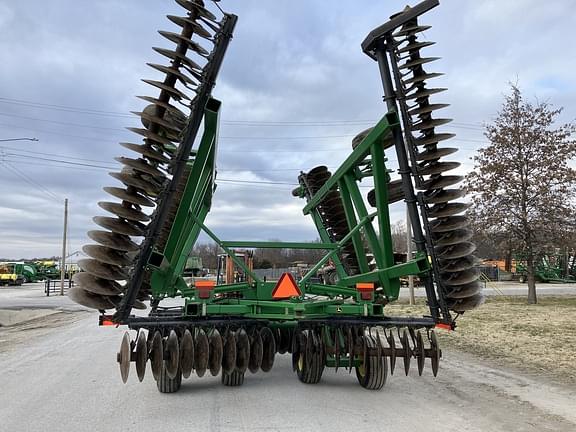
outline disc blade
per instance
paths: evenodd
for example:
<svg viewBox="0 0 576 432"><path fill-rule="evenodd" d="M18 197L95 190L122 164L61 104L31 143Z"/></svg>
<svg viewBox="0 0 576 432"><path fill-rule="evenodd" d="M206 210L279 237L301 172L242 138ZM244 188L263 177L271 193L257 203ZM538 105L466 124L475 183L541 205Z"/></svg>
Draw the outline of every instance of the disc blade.
<svg viewBox="0 0 576 432"><path fill-rule="evenodd" d="M443 189L452 186L461 182L464 177L455 175L448 176L442 176L434 177L422 183L419 188L422 190L426 190Z"/></svg>
<svg viewBox="0 0 576 432"><path fill-rule="evenodd" d="M172 15L168 15L167 18L171 21L177 25L181 27L185 27L187 25L191 26L195 34L209 40L212 40L212 35L197 22L185 17L176 16Z"/></svg>
<svg viewBox="0 0 576 432"><path fill-rule="evenodd" d="M223 340L223 346L222 369L222 373L229 375L233 372L236 366L237 348L236 340L234 332L228 331Z"/></svg>
<svg viewBox="0 0 576 432"><path fill-rule="evenodd" d="M416 335L416 345L415 349L416 353L417 363L418 372L419 376L422 376L425 360L425 350L424 343L421 332L417 330Z"/></svg>
<svg viewBox="0 0 576 432"><path fill-rule="evenodd" d="M122 293L122 286L115 281L102 279L97 277L92 274L85 272L80 272L73 275L72 279L74 283L84 290L90 293L105 296L115 296Z"/></svg>
<svg viewBox="0 0 576 432"><path fill-rule="evenodd" d="M147 339L145 334L143 330L138 331L138 336L136 340L135 353L135 362L137 375L140 382L142 382L144 378L146 369L146 364L148 360L148 354Z"/></svg>
<svg viewBox="0 0 576 432"><path fill-rule="evenodd" d="M118 218L109 217L101 216L96 216L92 218L96 224L117 234L122 234L130 236L141 236L144 234L142 229L134 224Z"/></svg>
<svg viewBox="0 0 576 432"><path fill-rule="evenodd" d="M439 364L441 353L435 332L432 330L430 333L431 355L431 365L434 377L436 377L438 372Z"/></svg>
<svg viewBox="0 0 576 432"><path fill-rule="evenodd" d="M189 96L172 86L166 84L160 81L147 79L140 79L144 82L165 92L169 93L173 100L180 100L182 99L187 100L191 100Z"/></svg>
<svg viewBox="0 0 576 432"><path fill-rule="evenodd" d="M471 204L469 203L445 203L441 204L437 204L430 208L428 212L428 217L433 218L442 218L456 215L463 212L469 208Z"/></svg>
<svg viewBox="0 0 576 432"><path fill-rule="evenodd" d="M155 205L153 201L142 195L138 193L134 192L130 192L125 189L116 187L104 187L103 190L115 197L134 204L147 207L154 207Z"/></svg>
<svg viewBox="0 0 576 432"><path fill-rule="evenodd" d="M478 281L474 281L463 285L449 287L449 291L446 293L446 297L452 299L463 299L475 296L481 292L483 288L482 289L482 284Z"/></svg>
<svg viewBox="0 0 576 432"><path fill-rule="evenodd" d="M473 296L462 299L456 300L452 300L450 303L450 309L458 313L460 313L477 308L484 303L485 299L484 294L480 293Z"/></svg>
<svg viewBox="0 0 576 432"><path fill-rule="evenodd" d="M165 145L169 146L173 145L173 141L165 137L151 131L143 128L127 127L127 129L140 135L148 139L161 145Z"/></svg>
<svg viewBox="0 0 576 432"><path fill-rule="evenodd" d="M469 229L457 229L459 230L449 231L436 236L434 243L437 246L446 246L464 242L470 240L473 236L473 231Z"/></svg>
<svg viewBox="0 0 576 432"><path fill-rule="evenodd" d="M153 196L158 195L161 190L160 186L149 181L145 180L132 171L132 173L124 172L109 172L109 175L125 184L126 186L130 186L134 187L143 191L147 194Z"/></svg>
<svg viewBox="0 0 576 432"><path fill-rule="evenodd" d="M104 263L94 259L83 259L78 261L78 265L81 269L98 277L103 279L110 280L124 280L128 279L128 274L120 267Z"/></svg>
<svg viewBox="0 0 576 432"><path fill-rule="evenodd" d="M145 173L154 177L159 181L163 181L166 177L164 173L157 168L143 160L139 159L135 159L124 157L115 157L114 159L122 164L134 169Z"/></svg>
<svg viewBox="0 0 576 432"><path fill-rule="evenodd" d="M182 337L180 344L180 365L183 378L189 378L192 372L194 364L194 342L190 330L186 329Z"/></svg>
<svg viewBox="0 0 576 432"><path fill-rule="evenodd" d="M453 272L466 270L470 268L474 267L480 264L480 260L474 256L468 256L454 260L439 261L440 269L441 272Z"/></svg>
<svg viewBox="0 0 576 432"><path fill-rule="evenodd" d="M185 125L186 119L176 121L169 111L163 110L163 118L160 118L157 112L159 108L158 105L152 104L146 106L142 112L132 111L130 112L140 117L142 123L145 128L149 129L153 123L163 129L165 132L179 134ZM186 76L171 68L159 65L151 64L147 65L164 69L161 70L166 73L171 73L180 78ZM190 84L195 84L192 80Z"/></svg>
<svg viewBox="0 0 576 432"><path fill-rule="evenodd" d="M421 57L414 60L407 61L407 62L399 66L400 71L401 70L406 69L412 69L422 65L425 64L441 59L441 57Z"/></svg>
<svg viewBox="0 0 576 432"><path fill-rule="evenodd" d="M475 268L473 268L458 272L445 272L441 274L441 279L444 284L452 287L452 289L461 289L457 287L469 284L478 280L479 275L479 271Z"/></svg>
<svg viewBox="0 0 576 432"><path fill-rule="evenodd" d="M416 74L411 78L403 81L406 86L423 82L427 80L439 77L445 75L442 73L424 73L420 74ZM449 104L438 104L438 108L433 109L438 109L443 108L449 106ZM430 111L425 111L413 113L411 109L408 113L411 115L419 114L423 112L432 112Z"/></svg>
<svg viewBox="0 0 576 432"><path fill-rule="evenodd" d="M260 331L260 335L262 339L263 349L263 354L261 368L262 372L269 372L273 367L276 350L275 342L273 334L270 328L264 326Z"/></svg>
<svg viewBox="0 0 576 432"><path fill-rule="evenodd" d="M476 250L476 246L470 242L465 242L454 245L448 246L444 246L435 248L437 255L439 259L454 259L464 257L472 254Z"/></svg>
<svg viewBox="0 0 576 432"><path fill-rule="evenodd" d="M423 32L431 28L431 26L427 25L423 26L413 25L406 25L398 31L393 34L394 37L409 35L415 34L418 33Z"/></svg>
<svg viewBox="0 0 576 432"><path fill-rule="evenodd" d="M131 143L123 142L119 144L128 149L151 159L164 163L168 163L170 160L164 156L161 152L155 150L149 145L142 145Z"/></svg>
<svg viewBox="0 0 576 432"><path fill-rule="evenodd" d="M447 90L447 88L424 88L426 89L421 89L413 93L411 93L405 96L406 99L409 100L415 99L419 99L431 96Z"/></svg>
<svg viewBox="0 0 576 432"><path fill-rule="evenodd" d="M206 334L203 329L198 329L195 340L194 353L194 367L196 371L196 374L200 377L204 376L206 371L208 367L209 359L209 342Z"/></svg>
<svg viewBox="0 0 576 432"><path fill-rule="evenodd" d="M128 236L121 235L105 231L91 230L87 234L90 238L100 244L117 250L130 252L134 252L139 250L138 244L132 242Z"/></svg>
<svg viewBox="0 0 576 432"><path fill-rule="evenodd" d="M205 49L196 42L177 33L159 30L159 35L160 34L167 39L177 44L182 43L186 45L191 49L200 55L205 57L209 55L209 51Z"/></svg>
<svg viewBox="0 0 576 432"><path fill-rule="evenodd" d="M141 211L132 207L118 203L110 202L105 202L101 201L97 203L102 209L122 218L137 222L148 222L151 218L147 215Z"/></svg>
<svg viewBox="0 0 576 432"><path fill-rule="evenodd" d="M463 189L440 189L425 194L424 198L427 204L432 204L447 203L447 202L462 198L466 195L466 191Z"/></svg>
<svg viewBox="0 0 576 432"><path fill-rule="evenodd" d="M410 363L412 354L409 343L408 331L405 329L400 339L401 344L403 352L403 360L405 375L408 376L410 367Z"/></svg>
<svg viewBox="0 0 576 432"><path fill-rule="evenodd" d="M402 53L412 51L418 51L423 48L426 47L431 46L435 44L435 42L431 41L425 41L423 42L416 42L410 43L404 47L397 50L397 53Z"/></svg>
<svg viewBox="0 0 576 432"><path fill-rule="evenodd" d="M105 310L114 308L114 304L110 301L108 296L104 296L88 292L83 289L79 287L72 287L68 289L67 294L68 297L75 302L86 307L99 310Z"/></svg>
<svg viewBox="0 0 576 432"><path fill-rule="evenodd" d="M212 376L216 376L220 373L223 357L223 343L222 338L220 334L216 328L211 333L209 339L209 369Z"/></svg>
<svg viewBox="0 0 576 432"><path fill-rule="evenodd" d="M259 332L255 331L251 337L250 358L248 368L251 373L256 373L260 368L262 361L263 352L263 348L262 339Z"/></svg>
<svg viewBox="0 0 576 432"><path fill-rule="evenodd" d="M250 341L248 336L245 330L242 328L235 333L236 340L236 370L241 373L245 373L248 367L250 358Z"/></svg>
<svg viewBox="0 0 576 432"><path fill-rule="evenodd" d="M164 350L162 337L159 331L155 331L150 347L150 353L149 353L151 369L154 378L157 382L159 380L161 372L163 365L163 356Z"/></svg>
<svg viewBox="0 0 576 432"><path fill-rule="evenodd" d="M457 168L461 166L460 162L443 162L435 161L430 163L426 163L420 166L417 170L419 175L434 175L449 171Z"/></svg>
<svg viewBox="0 0 576 432"><path fill-rule="evenodd" d="M209 11L200 4L193 1L185 0L175 0L178 4L187 10L191 12L197 12L201 16L210 20L216 21L216 17Z"/></svg>
<svg viewBox="0 0 576 432"><path fill-rule="evenodd" d="M287 352L291 352L292 342L292 333L291 329L287 328L280 328L282 346L281 346L279 351L281 350L286 353Z"/></svg>
<svg viewBox="0 0 576 432"><path fill-rule="evenodd" d="M166 354L164 362L164 366L166 369L166 373L169 378L172 379L176 378L178 372L180 357L180 353L178 337L174 330L170 330L169 336L166 341L165 352Z"/></svg>
<svg viewBox="0 0 576 432"><path fill-rule="evenodd" d="M122 339L120 350L117 355L117 361L119 365L121 376L123 383L126 383L129 375L131 350L130 343L130 337L128 332L125 332Z"/></svg>
<svg viewBox="0 0 576 432"><path fill-rule="evenodd" d="M170 104L166 102L159 99L148 96L136 96L139 98L154 105L160 106L166 110L177 118L188 118L181 110Z"/></svg>
<svg viewBox="0 0 576 432"><path fill-rule="evenodd" d="M101 262L114 265L125 267L130 265L132 261L125 253L109 248L105 246L97 245L85 245L82 249L84 253L93 258Z"/></svg>
<svg viewBox="0 0 576 432"><path fill-rule="evenodd" d="M165 48L153 47L153 50L166 57L170 59L175 61L179 61L183 64L187 66L191 69L200 72L202 71L202 67L192 60L186 56L178 52L166 49Z"/></svg>
<svg viewBox="0 0 576 432"><path fill-rule="evenodd" d="M430 222L430 227L432 232L436 234L438 233L442 233L454 230L461 229L465 228L469 226L469 222L467 216L453 216L445 218L437 219Z"/></svg>
<svg viewBox="0 0 576 432"><path fill-rule="evenodd" d="M416 123L410 126L411 131L417 130L418 131L422 131L435 128L452 122L452 119L442 118L432 119Z"/></svg>
<svg viewBox="0 0 576 432"><path fill-rule="evenodd" d="M427 136L413 139L413 143L418 146L426 146L450 139L456 136L455 134L451 133L435 133L431 136Z"/></svg>

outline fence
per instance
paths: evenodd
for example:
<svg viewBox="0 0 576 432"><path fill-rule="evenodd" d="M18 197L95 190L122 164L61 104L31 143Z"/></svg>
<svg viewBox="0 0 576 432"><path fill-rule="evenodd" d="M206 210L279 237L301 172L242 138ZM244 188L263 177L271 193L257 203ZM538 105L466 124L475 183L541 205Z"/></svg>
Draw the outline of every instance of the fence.
<svg viewBox="0 0 576 432"><path fill-rule="evenodd" d="M61 280L57 279L52 280L48 279L45 281L45 285L44 289L46 296L55 295L60 295L61 289ZM68 289L74 286L74 283L72 279L64 279L64 294L66 294Z"/></svg>

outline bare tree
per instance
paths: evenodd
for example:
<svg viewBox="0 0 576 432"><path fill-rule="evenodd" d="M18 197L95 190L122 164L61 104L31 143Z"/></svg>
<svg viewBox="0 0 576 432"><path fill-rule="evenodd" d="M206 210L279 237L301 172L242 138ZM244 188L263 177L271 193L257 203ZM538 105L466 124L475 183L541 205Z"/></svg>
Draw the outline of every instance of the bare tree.
<svg viewBox="0 0 576 432"><path fill-rule="evenodd" d="M576 130L576 125L572 123L554 125L562 109L556 109L544 102L529 103L523 100L521 92L515 85L511 85L511 93L506 96L501 110L493 124L487 125L485 135L491 143L486 148L480 149L474 158L475 164L474 171L467 176L467 188L473 195L473 210L470 216L484 228L485 234L503 235L519 247L527 262L528 304L537 303L534 273L535 261L539 254L574 230L576 172L568 163L576 154L576 142L572 136Z"/></svg>
<svg viewBox="0 0 576 432"><path fill-rule="evenodd" d="M391 234L393 246L393 251L396 253L401 253L405 254L407 251L407 241L406 224L402 221L397 221L391 225Z"/></svg>

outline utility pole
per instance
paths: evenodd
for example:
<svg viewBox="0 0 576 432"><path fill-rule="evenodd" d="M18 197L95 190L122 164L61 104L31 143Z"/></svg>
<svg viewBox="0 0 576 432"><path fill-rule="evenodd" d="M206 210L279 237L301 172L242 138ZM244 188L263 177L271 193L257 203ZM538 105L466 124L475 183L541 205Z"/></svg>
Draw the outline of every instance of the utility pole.
<svg viewBox="0 0 576 432"><path fill-rule="evenodd" d="M68 211L68 200L66 197L64 204L64 220L63 241L62 248L61 271L61 278L60 295L63 296L64 294L64 281L65 277L66 253L67 233Z"/></svg>
<svg viewBox="0 0 576 432"><path fill-rule="evenodd" d="M412 231L411 222L408 210L407 208L406 215L406 230L407 252L407 259L409 262L412 258ZM413 274L408 276L409 292L409 301L410 305L415 305L414 282L414 278Z"/></svg>

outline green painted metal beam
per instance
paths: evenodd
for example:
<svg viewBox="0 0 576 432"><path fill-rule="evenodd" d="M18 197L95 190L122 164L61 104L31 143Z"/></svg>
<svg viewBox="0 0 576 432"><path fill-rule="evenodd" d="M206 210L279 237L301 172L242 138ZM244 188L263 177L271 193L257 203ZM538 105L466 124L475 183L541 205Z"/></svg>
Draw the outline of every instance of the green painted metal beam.
<svg viewBox="0 0 576 432"><path fill-rule="evenodd" d="M273 248L296 249L332 250L338 248L338 245L331 243L298 242L274 242L252 241L222 241L222 244L227 247L248 248Z"/></svg>
<svg viewBox="0 0 576 432"><path fill-rule="evenodd" d="M391 128L399 124L398 115L394 112L389 112L379 121L373 129L356 148L337 170L311 199L303 209L305 215L309 214L324 198L327 193L335 187L342 177L357 166L366 156L370 151L372 144L377 143L381 143L391 132Z"/></svg>

